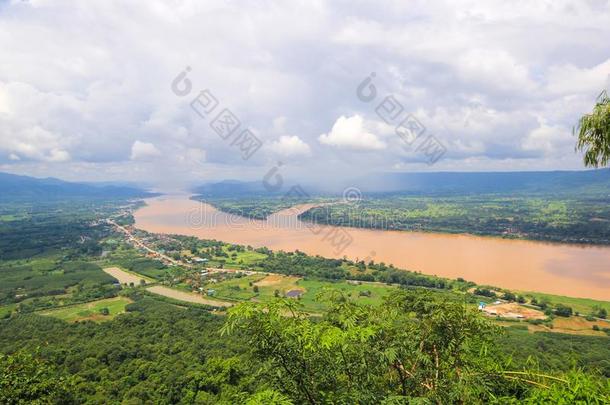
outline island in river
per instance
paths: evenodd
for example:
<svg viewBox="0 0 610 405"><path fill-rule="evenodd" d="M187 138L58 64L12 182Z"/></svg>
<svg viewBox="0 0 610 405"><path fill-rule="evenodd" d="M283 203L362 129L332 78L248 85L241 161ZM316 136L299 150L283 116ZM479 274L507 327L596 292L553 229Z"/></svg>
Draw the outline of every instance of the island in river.
<svg viewBox="0 0 610 405"><path fill-rule="evenodd" d="M134 213L137 228L151 232L188 235L240 244L286 251L299 250L308 254L338 258L347 257L354 260L373 260L409 270L450 278L463 278L477 283L524 291L533 291L610 301L610 246L597 246L565 244L475 236L463 234L442 234L419 232L342 228L324 225L319 227L298 220L297 216L313 206L306 204L273 214L266 220L256 220L224 213L205 203L190 200L188 196L164 196L146 200L147 204ZM349 243L340 250L329 234L347 234Z"/></svg>

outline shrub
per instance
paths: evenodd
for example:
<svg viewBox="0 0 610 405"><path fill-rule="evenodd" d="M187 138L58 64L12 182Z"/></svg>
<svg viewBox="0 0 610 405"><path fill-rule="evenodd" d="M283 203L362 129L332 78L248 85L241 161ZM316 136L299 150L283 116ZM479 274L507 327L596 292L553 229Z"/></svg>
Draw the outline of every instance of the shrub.
<svg viewBox="0 0 610 405"><path fill-rule="evenodd" d="M556 315L564 317L568 317L572 315L573 311L571 307L566 306L562 304L558 304L555 308L554 313Z"/></svg>

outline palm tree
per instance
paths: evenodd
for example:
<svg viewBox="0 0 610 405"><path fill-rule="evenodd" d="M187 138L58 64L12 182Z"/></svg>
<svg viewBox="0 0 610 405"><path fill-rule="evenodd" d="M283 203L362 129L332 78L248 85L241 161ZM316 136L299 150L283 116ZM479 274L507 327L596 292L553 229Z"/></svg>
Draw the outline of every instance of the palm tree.
<svg viewBox="0 0 610 405"><path fill-rule="evenodd" d="M595 106L591 114L586 114L580 118L578 126L574 130L574 132L578 131L578 138L576 150L580 151L584 151L584 164L588 167L593 167L606 166L610 159L610 98L605 90L599 95Z"/></svg>

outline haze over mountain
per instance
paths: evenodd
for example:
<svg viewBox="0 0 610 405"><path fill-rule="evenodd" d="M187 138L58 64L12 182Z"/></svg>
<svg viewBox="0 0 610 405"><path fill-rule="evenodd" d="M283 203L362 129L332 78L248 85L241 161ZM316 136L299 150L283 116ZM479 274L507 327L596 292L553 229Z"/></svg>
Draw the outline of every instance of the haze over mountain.
<svg viewBox="0 0 610 405"><path fill-rule="evenodd" d="M0 173L0 201L41 201L57 199L74 198L139 198L152 196L156 195L139 188L119 185L99 184L100 185L92 184L68 182L55 178L37 178L26 176L22 176L5 173Z"/></svg>
<svg viewBox="0 0 610 405"><path fill-rule="evenodd" d="M583 193L608 194L610 189L610 169L576 171L501 172L443 172L421 173L379 173L353 179L337 185L333 190L311 183L298 184L309 195L318 194L340 195L346 188L355 188L364 193L401 193L419 195L450 194L490 194ZM270 189L261 181L246 182L235 180L225 180L225 181L205 183L192 189L194 193L210 197L235 197L283 195L289 192L290 187L283 187L278 190Z"/></svg>

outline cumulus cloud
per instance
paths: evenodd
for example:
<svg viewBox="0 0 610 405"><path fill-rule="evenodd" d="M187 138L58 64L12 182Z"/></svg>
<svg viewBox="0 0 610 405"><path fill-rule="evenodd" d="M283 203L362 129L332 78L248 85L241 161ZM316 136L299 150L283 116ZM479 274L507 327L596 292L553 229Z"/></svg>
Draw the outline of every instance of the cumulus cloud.
<svg viewBox="0 0 610 405"><path fill-rule="evenodd" d="M573 138L569 130L566 128L556 125L549 125L543 121L539 125L539 126L531 131L523 141L523 147L527 150L542 151L545 155L549 155L553 153L562 146L568 146L572 144Z"/></svg>
<svg viewBox="0 0 610 405"><path fill-rule="evenodd" d="M160 157L161 153L154 144L139 141L135 141L132 146L131 151L130 160L149 160L153 158Z"/></svg>
<svg viewBox="0 0 610 405"><path fill-rule="evenodd" d="M343 148L358 150L369 150L371 151L385 149L387 145L378 138L375 134L368 132L364 125L364 119L359 115L355 115L350 117L342 116L337 119L329 133L320 135L318 139L320 143L327 145Z"/></svg>
<svg viewBox="0 0 610 405"><path fill-rule="evenodd" d="M601 63L591 67L580 68L572 64L554 66L549 69L548 82L548 91L555 94L577 94L581 92L586 91L593 93L600 91L600 84L610 87L610 58Z"/></svg>
<svg viewBox="0 0 610 405"><path fill-rule="evenodd" d="M9 151L9 159L13 161L18 161L22 158L34 161L53 162L64 162L70 160L70 154L62 148L62 139L61 134L54 133L37 125L24 128L15 128L10 137L4 137L0 138L0 150Z"/></svg>
<svg viewBox="0 0 610 405"><path fill-rule="evenodd" d="M297 136L293 135L294 136L281 136L278 140L273 142L270 147L271 150L279 155L288 157L295 156L307 156L311 155L311 150L308 144L306 143Z"/></svg>
<svg viewBox="0 0 610 405"><path fill-rule="evenodd" d="M283 2L276 0L261 3L238 0L216 4L191 0L144 0L127 3L58 1L0 1L0 166L58 176L78 174L88 179L131 176L155 182L162 176L237 178L248 175L257 178L267 171L268 155L261 151L245 162L231 140L223 140L209 126L220 109L228 108L265 144L261 150L295 157L293 167L308 176L314 154L336 173L342 164L347 174L373 166L377 172L399 167L405 170L494 170L505 166L526 169L576 167L573 140L565 133L591 107L600 91L610 86L610 3L567 0L548 2L518 1L518 7L498 0L412 1L391 0L380 5L357 1ZM403 148L392 127L376 117L375 106L388 94L398 97L406 112L414 114L447 148L446 156L431 169ZM210 117L201 118L190 108L190 102L200 90L210 89L219 105ZM368 103L356 98L356 86L373 71L378 98ZM170 83L188 65L192 93L179 97L171 91ZM172 164L157 172L141 166L161 156ZM356 151L366 151L370 166L364 167Z"/></svg>

